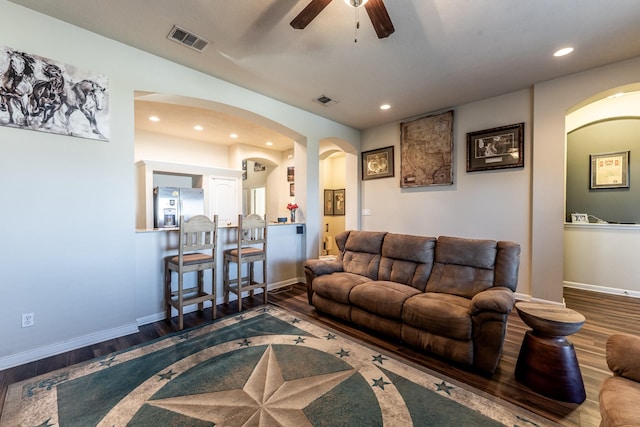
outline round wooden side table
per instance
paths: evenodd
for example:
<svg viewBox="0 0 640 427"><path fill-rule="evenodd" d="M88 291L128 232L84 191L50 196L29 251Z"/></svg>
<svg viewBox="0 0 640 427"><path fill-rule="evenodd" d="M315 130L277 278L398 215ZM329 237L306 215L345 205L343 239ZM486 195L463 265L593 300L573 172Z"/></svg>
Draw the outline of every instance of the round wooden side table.
<svg viewBox="0 0 640 427"><path fill-rule="evenodd" d="M515 379L534 391L550 398L566 402L581 403L586 399L584 384L573 344L565 337L576 332L583 326L585 319L583 315L575 311L564 307L546 303L522 302L517 302L515 306L520 317L532 330L526 332L520 351L515 370Z"/></svg>

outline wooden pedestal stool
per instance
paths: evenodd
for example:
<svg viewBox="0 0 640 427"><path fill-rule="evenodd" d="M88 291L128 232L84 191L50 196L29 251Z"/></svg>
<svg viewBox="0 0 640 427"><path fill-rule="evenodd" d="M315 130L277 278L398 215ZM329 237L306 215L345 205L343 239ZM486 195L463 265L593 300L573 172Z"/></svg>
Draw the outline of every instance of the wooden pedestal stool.
<svg viewBox="0 0 640 427"><path fill-rule="evenodd" d="M518 302L516 308L520 317L532 330L526 332L515 369L515 379L534 391L550 398L566 402L581 403L586 399L586 395L582 376L573 344L567 340L566 336L573 334L583 326L585 319L583 315L575 311L564 307L546 303Z"/></svg>

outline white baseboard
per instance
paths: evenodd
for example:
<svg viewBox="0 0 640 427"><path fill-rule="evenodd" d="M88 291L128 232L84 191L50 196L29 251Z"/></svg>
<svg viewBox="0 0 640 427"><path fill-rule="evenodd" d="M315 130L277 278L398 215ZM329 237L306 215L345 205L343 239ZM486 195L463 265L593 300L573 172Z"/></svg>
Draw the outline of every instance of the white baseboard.
<svg viewBox="0 0 640 427"><path fill-rule="evenodd" d="M575 282L570 282L566 281L562 284L566 287L585 290L590 291L623 296L627 296L636 298L640 298L640 291L636 291L624 289L607 287L597 285L593 285Z"/></svg>
<svg viewBox="0 0 640 427"><path fill-rule="evenodd" d="M165 320L166 316L163 310L162 312L156 313L140 318L136 319L137 325L141 326L159 321ZM268 285L269 291L272 291L301 282L303 283L307 279L301 278L294 278ZM193 305L192 306L186 307L184 311L185 314L193 312L197 310L197 306ZM219 296L215 299L217 304L221 304L225 301L223 296ZM230 294L230 301L238 300L236 294ZM205 308L211 307L211 302L205 302ZM262 289L257 289L256 294L262 293Z"/></svg>
<svg viewBox="0 0 640 427"><path fill-rule="evenodd" d="M130 323L119 327L110 329L60 342L36 348L23 352L7 356L0 358L0 370L2 370L28 363L80 348L138 332L138 326L134 323Z"/></svg>
<svg viewBox="0 0 640 427"><path fill-rule="evenodd" d="M532 297L531 295L519 293L515 293L514 295L517 301L538 302L551 304L560 305L564 305L563 303L537 298Z"/></svg>
<svg viewBox="0 0 640 427"><path fill-rule="evenodd" d="M135 333L139 331L138 326L140 326L166 319L163 311L136 319L136 322L124 325L120 327L101 331L61 342L48 345L12 355L0 357L0 370L6 369L39 360L69 351ZM269 290L273 290L301 282L305 283L305 278L295 278L269 285ZM185 313L189 313L196 310L198 306L194 305L185 309ZM217 304L223 303L224 299L222 295L216 299ZM231 300L237 299L236 295L231 294ZM205 307L210 307L212 303L205 303ZM256 294L262 291L257 289Z"/></svg>

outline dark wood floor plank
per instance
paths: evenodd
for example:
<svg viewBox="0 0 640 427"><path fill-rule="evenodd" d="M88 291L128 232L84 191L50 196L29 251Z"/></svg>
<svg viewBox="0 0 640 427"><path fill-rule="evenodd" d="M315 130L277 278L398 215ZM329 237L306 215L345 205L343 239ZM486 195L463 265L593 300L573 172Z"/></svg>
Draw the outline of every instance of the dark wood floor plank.
<svg viewBox="0 0 640 427"><path fill-rule="evenodd" d="M271 303L313 319L318 322L370 345L375 345L390 353L448 376L457 381L468 384L494 396L501 398L566 426L597 427L600 421L598 402L598 392L601 381L611 374L606 364L605 345L607 339L612 333L623 332L640 336L640 300L635 298L604 294L569 288L564 288L565 305L585 315L586 321L582 329L568 339L575 345L588 399L582 404L559 402L534 393L514 379L515 366L524 334L529 329L514 311L509 317L503 354L496 373L489 378L432 356L421 353L398 342L319 313L307 301L306 289L302 283L283 291L270 293L269 298ZM175 331L177 323L175 318L170 322L162 321L142 326L138 333L86 347L6 370L0 372L0 405L4 405L8 385L42 374L160 338ZM211 313L209 308L202 313L191 313L185 316L185 327L193 327L209 322ZM237 313L237 303L233 302L228 305L218 305L218 318ZM246 309L262 305L262 296L242 299Z"/></svg>

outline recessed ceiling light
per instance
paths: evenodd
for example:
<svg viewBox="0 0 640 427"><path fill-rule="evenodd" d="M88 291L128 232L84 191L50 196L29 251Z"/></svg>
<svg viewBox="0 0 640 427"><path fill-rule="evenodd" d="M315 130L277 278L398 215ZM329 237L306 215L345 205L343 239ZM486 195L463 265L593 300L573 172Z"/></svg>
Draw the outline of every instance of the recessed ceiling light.
<svg viewBox="0 0 640 427"><path fill-rule="evenodd" d="M238 135L234 133L233 133L229 135L231 136L229 137L234 138L238 138Z"/></svg>
<svg viewBox="0 0 640 427"><path fill-rule="evenodd" d="M573 52L574 48L570 47L566 47L558 50L554 54L555 57L561 57L569 54Z"/></svg>
<svg viewBox="0 0 640 427"><path fill-rule="evenodd" d="M392 107L388 104L383 104L378 107L382 110L387 110L391 108Z"/></svg>
<svg viewBox="0 0 640 427"><path fill-rule="evenodd" d="M274 144L270 141L267 141L266 144L267 146L271 146Z"/></svg>
<svg viewBox="0 0 640 427"><path fill-rule="evenodd" d="M203 129L204 128L200 125L195 125L194 128L194 130L198 131L202 131Z"/></svg>
<svg viewBox="0 0 640 427"><path fill-rule="evenodd" d="M159 122L160 120L160 118L156 116L151 116L150 115L149 120L155 122Z"/></svg>

